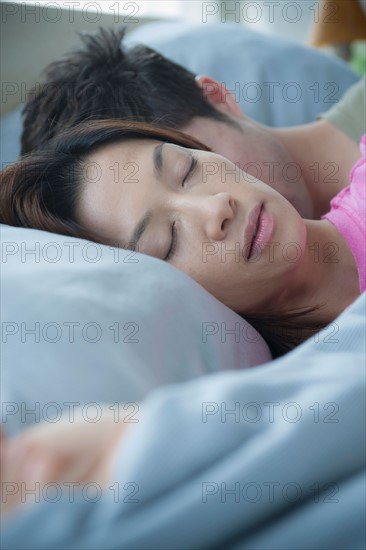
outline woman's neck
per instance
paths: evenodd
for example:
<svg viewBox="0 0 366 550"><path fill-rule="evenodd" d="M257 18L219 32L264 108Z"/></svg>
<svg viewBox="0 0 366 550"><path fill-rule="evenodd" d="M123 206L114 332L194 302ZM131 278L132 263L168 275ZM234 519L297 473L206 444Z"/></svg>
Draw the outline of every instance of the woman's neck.
<svg viewBox="0 0 366 550"><path fill-rule="evenodd" d="M327 220L304 220L307 233L305 249L302 253L302 260L297 267L295 274L295 282L287 287L281 298L282 303L286 303L286 307L306 307L325 304L318 312L312 314L312 318L327 324L333 320L360 295L358 271L355 259L346 241L333 224Z"/></svg>

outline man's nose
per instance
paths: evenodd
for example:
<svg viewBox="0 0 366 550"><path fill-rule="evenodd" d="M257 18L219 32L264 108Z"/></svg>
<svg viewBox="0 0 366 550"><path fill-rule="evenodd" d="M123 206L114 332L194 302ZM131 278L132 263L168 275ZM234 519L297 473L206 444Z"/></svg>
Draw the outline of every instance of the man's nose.
<svg viewBox="0 0 366 550"><path fill-rule="evenodd" d="M208 240L217 241L224 240L227 236L231 223L235 216L235 200L228 192L220 192L213 195L202 197L192 197L192 207L190 214L193 217L192 222L201 224L203 233Z"/></svg>

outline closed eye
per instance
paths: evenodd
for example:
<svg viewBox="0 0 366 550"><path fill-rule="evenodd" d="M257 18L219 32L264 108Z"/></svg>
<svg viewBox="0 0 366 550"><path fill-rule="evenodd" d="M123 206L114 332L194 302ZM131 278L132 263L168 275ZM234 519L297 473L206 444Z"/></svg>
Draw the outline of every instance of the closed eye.
<svg viewBox="0 0 366 550"><path fill-rule="evenodd" d="M175 221L172 226L172 239L170 248L168 253L164 259L164 261L167 261L173 257L175 253L177 246L177 231L175 225Z"/></svg>
<svg viewBox="0 0 366 550"><path fill-rule="evenodd" d="M190 166L184 178L183 179L183 183L182 181L183 187L186 182L187 180L188 182L190 178L194 173L194 172L197 167L198 162L196 157L191 153L190 152L191 162Z"/></svg>
<svg viewBox="0 0 366 550"><path fill-rule="evenodd" d="M171 259L174 255L176 251L177 247L177 230L174 222L172 225L172 236L171 245L169 251L163 261L167 261ZM184 186L185 182L189 180L194 173L197 167L198 163L197 158L190 152L191 162L189 169L184 177L182 182L182 186Z"/></svg>

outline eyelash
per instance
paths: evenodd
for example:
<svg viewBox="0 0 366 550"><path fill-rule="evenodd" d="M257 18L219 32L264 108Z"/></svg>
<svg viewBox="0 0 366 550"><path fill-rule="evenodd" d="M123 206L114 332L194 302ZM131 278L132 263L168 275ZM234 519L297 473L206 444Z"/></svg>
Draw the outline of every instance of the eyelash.
<svg viewBox="0 0 366 550"><path fill-rule="evenodd" d="M175 221L172 226L172 242L171 247L169 251L167 257L166 255L165 261L167 261L173 257L175 253L177 245L177 231L175 225Z"/></svg>
<svg viewBox="0 0 366 550"><path fill-rule="evenodd" d="M177 230L175 226L175 221L172 226L172 242L171 247L164 261L167 261L173 257L176 251L177 245ZM182 184L184 184L190 177L193 173L197 165L197 159L193 154L192 156L192 161L188 170L184 178L183 179Z"/></svg>

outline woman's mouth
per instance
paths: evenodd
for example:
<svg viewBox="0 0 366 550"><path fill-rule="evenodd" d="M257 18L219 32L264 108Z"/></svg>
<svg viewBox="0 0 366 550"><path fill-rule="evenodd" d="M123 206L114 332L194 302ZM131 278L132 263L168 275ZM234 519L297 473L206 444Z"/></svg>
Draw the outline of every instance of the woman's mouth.
<svg viewBox="0 0 366 550"><path fill-rule="evenodd" d="M254 259L259 260L262 254L264 247L270 240L273 234L275 223L274 217L272 215L265 207L262 202L259 209L255 209L251 215L246 231L247 241L246 249L247 255L247 261Z"/></svg>
<svg viewBox="0 0 366 550"><path fill-rule="evenodd" d="M247 256L248 261L251 257L253 252L254 246L255 241L257 236L260 224L261 218L261 214L263 207L263 203L260 208L260 209L257 220L252 237L250 247Z"/></svg>

